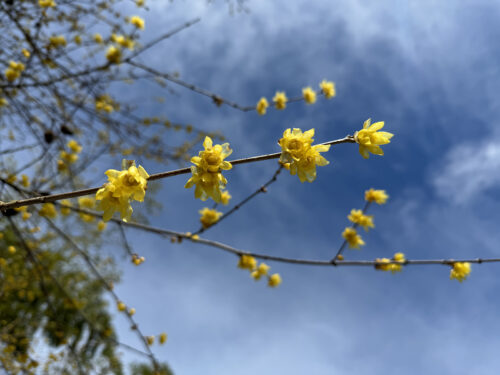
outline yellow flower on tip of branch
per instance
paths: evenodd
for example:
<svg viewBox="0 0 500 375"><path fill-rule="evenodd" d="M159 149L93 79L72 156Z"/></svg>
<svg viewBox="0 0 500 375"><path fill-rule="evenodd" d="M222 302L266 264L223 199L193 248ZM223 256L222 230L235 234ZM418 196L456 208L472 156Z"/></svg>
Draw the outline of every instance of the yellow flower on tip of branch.
<svg viewBox="0 0 500 375"><path fill-rule="evenodd" d="M285 130L282 137L278 142L282 149L280 161L290 171L291 175L297 174L301 182L313 182L316 178L316 166L324 166L330 163L324 157L320 155L320 152L325 152L330 149L330 145L312 145L314 133L314 128L303 133L299 128Z"/></svg>
<svg viewBox="0 0 500 375"><path fill-rule="evenodd" d="M285 92L283 92L277 91L274 97L273 98L273 103L275 104L275 108L279 110L282 110L286 108L286 104L288 100L288 99L286 96Z"/></svg>
<svg viewBox="0 0 500 375"><path fill-rule="evenodd" d="M161 333L159 336L159 343L162 345L166 342L168 337L166 333Z"/></svg>
<svg viewBox="0 0 500 375"><path fill-rule="evenodd" d="M132 16L129 22L136 27L142 30L144 30L145 26L145 22L141 17L137 16Z"/></svg>
<svg viewBox="0 0 500 375"><path fill-rule="evenodd" d="M222 212L217 211L214 209L210 209L206 207L199 211L199 212L201 216L200 221L204 229L205 229L211 226L216 223L223 214L222 213Z"/></svg>
<svg viewBox="0 0 500 375"><path fill-rule="evenodd" d="M374 202L380 205L385 204L387 200L390 197L386 194L385 190L376 190L372 188L368 189L370 190L365 191L365 200L369 202Z"/></svg>
<svg viewBox="0 0 500 375"><path fill-rule="evenodd" d="M276 273L268 277L268 286L271 287L278 287L282 282L281 276L277 273Z"/></svg>
<svg viewBox="0 0 500 375"><path fill-rule="evenodd" d="M471 264L468 262L455 262L450 272L450 279L455 279L461 282L465 280L467 278L471 271Z"/></svg>
<svg viewBox="0 0 500 375"><path fill-rule="evenodd" d="M269 107L269 103L265 97L262 97L258 102L256 108L257 113L260 115L265 115L268 107Z"/></svg>
<svg viewBox="0 0 500 375"><path fill-rule="evenodd" d="M363 227L366 232L370 228L374 228L373 219L373 215L365 215L362 210L358 210L352 209L350 214L348 215L348 219L352 222L357 224Z"/></svg>
<svg viewBox="0 0 500 375"><path fill-rule="evenodd" d="M342 236L347 242L350 248L360 249L360 245L361 246L365 245L365 243L355 229L351 227L348 227L343 231Z"/></svg>
<svg viewBox="0 0 500 375"><path fill-rule="evenodd" d="M304 99L307 104L314 104L316 101L316 93L311 87L307 87L302 89L303 97Z"/></svg>
<svg viewBox="0 0 500 375"><path fill-rule="evenodd" d="M129 162L130 166L128 168L121 171L110 169L105 172L108 178L108 182L102 188L97 191L95 200L98 200L97 209L104 210L103 217L103 221L109 221L115 212L119 212L122 220L126 221L130 220L133 211L129 201L134 200L141 202L144 200L145 194L147 187L147 179L150 177L142 166L136 167L135 162Z"/></svg>
<svg viewBox="0 0 500 375"><path fill-rule="evenodd" d="M384 122L377 122L371 125L371 119L369 119L364 122L363 129L355 132L354 137L355 141L359 144L359 151L363 158L368 159L370 153L378 155L384 155L384 153L380 146L390 143L390 139L395 135L393 133L378 131L384 127Z"/></svg>
<svg viewBox="0 0 500 375"><path fill-rule="evenodd" d="M335 86L333 82L329 81L323 80L319 85L323 94L325 97L325 98L329 99L335 96L336 95Z"/></svg>
<svg viewBox="0 0 500 375"><path fill-rule="evenodd" d="M230 170L232 167L231 163L223 160L233 152L229 147L229 143L214 146L211 138L207 136L203 142L204 150L199 152L199 155L191 158L191 162L196 165L191 167L192 176L185 185L185 189L196 185L195 192L195 197L204 201L210 197L216 202L221 202L221 188L224 188L228 181L222 175L221 170Z"/></svg>

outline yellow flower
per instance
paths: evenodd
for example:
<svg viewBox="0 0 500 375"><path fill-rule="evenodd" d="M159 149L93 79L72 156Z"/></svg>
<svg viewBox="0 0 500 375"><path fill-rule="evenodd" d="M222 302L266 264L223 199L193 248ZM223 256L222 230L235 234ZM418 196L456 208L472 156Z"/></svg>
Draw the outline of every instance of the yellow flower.
<svg viewBox="0 0 500 375"><path fill-rule="evenodd" d="M64 161L71 164L76 162L78 160L78 156L77 154L69 153L63 150L60 153L60 158Z"/></svg>
<svg viewBox="0 0 500 375"><path fill-rule="evenodd" d="M346 240L349 245L350 248L353 248L358 249L365 244L360 235L358 235L356 229L355 229L351 227L347 227L342 234L342 237Z"/></svg>
<svg viewBox="0 0 500 375"><path fill-rule="evenodd" d="M61 205L60 210L61 214L65 216L70 214L71 213L71 209L69 207L72 207L72 205L71 201L67 200L61 200L60 202L62 206ZM66 206L68 207L64 207L65 206Z"/></svg>
<svg viewBox="0 0 500 375"><path fill-rule="evenodd" d="M285 109L286 107L286 103L288 100L286 96L285 92L280 92L278 91L273 98L273 101L275 104L276 109L281 110Z"/></svg>
<svg viewBox="0 0 500 375"><path fill-rule="evenodd" d="M142 30L144 29L145 23L145 22L141 17L137 16L132 16L130 19L130 23L136 27Z"/></svg>
<svg viewBox="0 0 500 375"><path fill-rule="evenodd" d="M161 333L159 337L159 342L160 344L164 344L167 340L167 334L165 333Z"/></svg>
<svg viewBox="0 0 500 375"><path fill-rule="evenodd" d="M329 99L335 96L336 95L335 86L333 82L329 81L323 80L319 85L322 91L322 92L327 99Z"/></svg>
<svg viewBox="0 0 500 375"><path fill-rule="evenodd" d="M11 246L8 247L8 252L11 254L15 254L17 250L16 249L15 247L11 245Z"/></svg>
<svg viewBox="0 0 500 375"><path fill-rule="evenodd" d="M195 193L195 197L204 201L210 197L216 202L221 202L221 188L225 187L227 181L223 175L219 172L222 170L228 170L232 168L231 163L223 160L232 153L228 143L213 146L211 138L207 136L203 144L205 149L204 151L200 151L198 156L191 157L191 162L196 165L191 167L192 176L186 183L185 188L189 188L196 184Z"/></svg>
<svg viewBox="0 0 500 375"><path fill-rule="evenodd" d="M455 279L459 281L460 282L464 281L470 273L471 271L471 264L468 262L457 262L453 264L453 268L450 272L450 279Z"/></svg>
<svg viewBox="0 0 500 375"><path fill-rule="evenodd" d="M146 340L148 345L150 345L150 346L154 344L155 337L153 336L146 336Z"/></svg>
<svg viewBox="0 0 500 375"><path fill-rule="evenodd" d="M96 192L96 200L100 201L97 206L97 208L104 211L103 216L103 221L109 221L116 211L120 212L121 219L125 221L129 220L133 211L130 205L130 200L136 200L142 202L144 199L147 186L147 179L149 176L142 166L136 167L134 162L128 169L120 171L111 169L105 173L108 177L108 182L100 189Z"/></svg>
<svg viewBox="0 0 500 375"><path fill-rule="evenodd" d="M314 128L302 133L301 129L295 128L293 130L289 129L285 130L283 137L278 142L282 149L280 158L280 162L290 171L291 175L297 174L301 182L313 182L316 178L316 166L324 166L330 163L319 153L329 151L330 145L317 145L311 146L314 134Z"/></svg>
<svg viewBox="0 0 500 375"><path fill-rule="evenodd" d="M260 280L262 276L263 276L267 275L270 268L271 267L264 263L262 263L251 273L251 277L252 277L256 280Z"/></svg>
<svg viewBox="0 0 500 375"><path fill-rule="evenodd" d="M64 36L62 35L57 35L59 36L52 35L54 36L49 37L49 43L48 48L56 48L63 47L67 45L67 42Z"/></svg>
<svg viewBox="0 0 500 375"><path fill-rule="evenodd" d="M39 211L39 215L49 218L53 219L57 217L57 212L55 208L54 204L50 203L45 203Z"/></svg>
<svg viewBox="0 0 500 375"><path fill-rule="evenodd" d="M348 215L348 219L352 222L357 224L363 227L367 232L369 228L374 228L373 219L373 215L365 215L362 210L358 210L352 209L350 215Z"/></svg>
<svg viewBox="0 0 500 375"><path fill-rule="evenodd" d="M280 285L282 281L282 280L279 274L277 273L276 273L268 277L268 286L271 287L276 287Z"/></svg>
<svg viewBox="0 0 500 375"><path fill-rule="evenodd" d="M223 214L219 212L214 209L210 209L206 207L199 211L200 215L201 213L200 221L202 225L205 229L211 226L216 223Z"/></svg>
<svg viewBox="0 0 500 375"><path fill-rule="evenodd" d="M123 47L127 48L131 50L134 48L135 43L133 40L122 35L112 34L111 37L111 41L117 43Z"/></svg>
<svg viewBox="0 0 500 375"><path fill-rule="evenodd" d="M365 192L365 200L369 202L375 202L380 205L385 204L389 196L386 194L385 190L375 190L372 188L366 191Z"/></svg>
<svg viewBox="0 0 500 375"><path fill-rule="evenodd" d="M106 53L106 57L107 59L110 63L119 64L121 60L121 49L115 46L110 46L107 51Z"/></svg>
<svg viewBox="0 0 500 375"><path fill-rule="evenodd" d="M22 220L25 221L26 221L31 217L31 213L27 212L23 212L22 216Z"/></svg>
<svg viewBox="0 0 500 375"><path fill-rule="evenodd" d="M244 255L241 255L238 263L238 267L243 269L247 269L251 271L253 271L257 266L257 262L255 258L249 255L242 254Z"/></svg>
<svg viewBox="0 0 500 375"><path fill-rule="evenodd" d="M0 98L0 108L5 106L8 105L8 102L6 98Z"/></svg>
<svg viewBox="0 0 500 375"><path fill-rule="evenodd" d="M28 176L26 174L22 174L21 179L21 183L25 188L26 186L26 188L30 186L30 182Z"/></svg>
<svg viewBox="0 0 500 375"><path fill-rule="evenodd" d="M23 55L25 58L29 58L30 57L30 53L27 49L23 48L21 51Z"/></svg>
<svg viewBox="0 0 500 375"><path fill-rule="evenodd" d="M5 75L8 81L12 82L17 79L25 68L24 64L20 62L16 62L11 60L9 63L9 67L5 71Z"/></svg>
<svg viewBox="0 0 500 375"><path fill-rule="evenodd" d="M221 203L224 205L228 205L230 200L232 197L229 193L228 191L223 191L221 194Z"/></svg>
<svg viewBox="0 0 500 375"><path fill-rule="evenodd" d="M99 221L97 225L97 229L100 231L104 231L106 229L107 225L108 224L102 221L103 220Z"/></svg>
<svg viewBox="0 0 500 375"><path fill-rule="evenodd" d="M55 1L53 0L39 0L38 2L39 6L44 8L49 7L55 7L57 5Z"/></svg>
<svg viewBox="0 0 500 375"><path fill-rule="evenodd" d="M404 254L400 252L394 254L393 259L391 260L387 258L378 258L374 261L378 262L375 265L375 269L383 271L389 271L394 274L394 273L403 271L402 270L402 264L392 263L389 262L394 261L404 263L406 259L405 258Z"/></svg>
<svg viewBox="0 0 500 375"><path fill-rule="evenodd" d="M380 145L388 144L393 136L393 134L388 132L380 132L379 130L384 127L384 122L378 122L371 125L371 119L367 119L364 123L362 130L358 131L354 134L355 141L359 144L359 152L365 159L369 158L369 152L378 155L384 155L383 151L380 147Z"/></svg>
<svg viewBox="0 0 500 375"><path fill-rule="evenodd" d="M269 104L266 98L264 97L262 97L258 102L256 108L257 113L260 115L265 115L268 107L269 107Z"/></svg>
<svg viewBox="0 0 500 375"><path fill-rule="evenodd" d="M75 153L80 153L82 149L82 146L78 144L79 143L74 140L71 140L67 143L67 147L73 151Z"/></svg>
<svg viewBox="0 0 500 375"><path fill-rule="evenodd" d="M115 107L117 107L116 103L114 103L113 99L107 94L103 94L98 96L97 96L95 100L95 107L96 111L102 111L108 113L110 113L114 111Z"/></svg>
<svg viewBox="0 0 500 375"><path fill-rule="evenodd" d="M101 44L103 43L103 39L101 35L102 34L97 33L96 32L93 36L94 41L97 43Z"/></svg>
<svg viewBox="0 0 500 375"><path fill-rule="evenodd" d="M225 143L221 145L217 145L213 146L213 143L211 138L207 136L204 141L203 144L205 150L199 152L199 155L191 158L191 162L204 171L211 172L220 172L220 170L230 170L232 167L231 163L223 160L233 152L229 147L229 143Z"/></svg>
<svg viewBox="0 0 500 375"><path fill-rule="evenodd" d="M132 316L135 314L136 310L135 308L130 308L129 311L129 315Z"/></svg>
<svg viewBox="0 0 500 375"><path fill-rule="evenodd" d="M82 41L82 39L80 35L76 35L74 38L74 42L78 45L80 45Z"/></svg>
<svg viewBox="0 0 500 375"><path fill-rule="evenodd" d="M117 309L120 311L124 311L126 310L126 306L124 302L120 301L118 301L117 304Z"/></svg>
<svg viewBox="0 0 500 375"><path fill-rule="evenodd" d="M302 89L303 97L304 99L307 104L314 104L316 101L316 93L311 87L307 87Z"/></svg>

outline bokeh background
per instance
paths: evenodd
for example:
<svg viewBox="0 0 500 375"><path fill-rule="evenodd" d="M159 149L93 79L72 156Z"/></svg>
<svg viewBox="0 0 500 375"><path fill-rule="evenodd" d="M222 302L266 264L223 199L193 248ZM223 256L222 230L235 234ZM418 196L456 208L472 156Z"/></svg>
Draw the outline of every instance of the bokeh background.
<svg viewBox="0 0 500 375"><path fill-rule="evenodd" d="M320 97L316 105L290 104L284 112L270 109L265 117L224 106L217 108L209 99L170 84L172 92L161 105L152 98L160 94L153 85L137 85L124 95L143 108L143 116L163 113L173 121L188 122L200 128L223 131L237 158L279 151L277 141L287 127L316 128L316 142L340 138L359 129L367 118L385 122L387 131L395 133L392 143L384 147L385 155L364 160L352 143L333 147L326 156L331 165L319 168L316 182L301 184L297 177L283 173L276 183L229 219L207 232L206 237L246 250L300 258L330 259L338 249L350 209L363 207L363 192L370 187L387 190L391 198L386 205L369 208L377 227L363 236L367 244L361 251L347 250L347 259L375 259L402 251L410 259L498 257L500 239L499 222L500 147L499 118L500 2L496 1L280 1L245 1L248 11L229 13L227 3L150 1L150 12L139 13L146 19L145 39L198 16L203 21L168 40L142 59L160 70L177 71L183 79L244 105L254 105L262 95L270 99L278 89L296 97L307 84L315 87L324 78L335 81L338 95L330 101ZM146 334L165 331L170 335L167 345L153 348L159 359L168 361L176 374L460 374L497 374L500 365L498 312L499 268L496 264L473 265L469 279L462 283L449 280L449 266L408 267L396 275L367 268L328 268L268 263L283 277L283 285L273 290L236 267L237 258L204 245L190 243L174 244L165 239L129 228L126 232L134 250L147 258L140 268L123 259L124 281L115 289L128 305L137 308L137 319ZM160 181L161 214L149 217L153 225L180 231L195 231L199 226L198 210L207 205L193 198L193 190L182 189L186 175ZM276 160L235 167L226 174L234 204L269 179L277 167ZM133 343L137 339L118 312L116 317L121 341ZM151 174L165 167L145 164Z"/></svg>

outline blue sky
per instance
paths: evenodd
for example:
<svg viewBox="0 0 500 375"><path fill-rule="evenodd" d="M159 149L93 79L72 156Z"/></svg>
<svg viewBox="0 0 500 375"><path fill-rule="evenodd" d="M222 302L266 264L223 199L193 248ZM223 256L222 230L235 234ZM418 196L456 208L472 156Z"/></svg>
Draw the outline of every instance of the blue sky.
<svg viewBox="0 0 500 375"><path fill-rule="evenodd" d="M149 115L163 113L174 121L189 123L201 128L222 131L233 149L234 158L279 151L277 141L287 127L316 128L316 142L340 138L361 128L364 120L385 121L387 130L396 134L391 144L384 147L386 155L363 160L354 144L333 147L326 157L331 164L319 169L316 182L301 184L296 176L282 174L276 184L225 222L209 231L206 236L246 250L293 257L328 259L337 251L350 208L362 208L364 191L371 187L386 189L391 197L387 205L371 209L377 228L364 236L367 245L360 251L348 251L345 256L352 259L373 259L402 251L410 258L498 257L500 236L498 229L500 158L497 91L500 83L499 2L379 1L248 1L249 13L228 14L226 5L200 2L151 2L151 12L145 13L147 36L156 35L199 15L203 21L165 42L143 60L163 71L178 71L183 79L245 105L256 103L261 96L273 97L275 90L285 90L289 96L299 95L303 86L314 86L324 78L336 81L337 97L329 102L321 98L313 107L300 102L262 117L225 107L217 108L207 99L177 86L161 107L150 98L159 93L152 87L129 93ZM154 350L158 357L169 362L176 374L423 374L497 374L499 369L496 292L500 286L495 265L474 265L470 279L461 284L449 280L447 266L410 267L395 275L362 268L321 268L270 263L273 272L280 272L284 282L277 290L251 280L247 273L236 268L237 258L207 247L188 243L180 245L132 229L127 232L135 250L148 260L138 268L124 263L124 280L116 290L129 305L137 308L137 318L145 334L169 333L169 343ZM150 220L153 225L180 231L195 231L203 202L194 200L192 190L183 189L186 175L162 181L159 197L165 209ZM226 174L234 203L245 197L271 176L277 166L273 160L234 168ZM122 341L136 342L123 320L116 318ZM146 165L149 172L156 172L165 167Z"/></svg>

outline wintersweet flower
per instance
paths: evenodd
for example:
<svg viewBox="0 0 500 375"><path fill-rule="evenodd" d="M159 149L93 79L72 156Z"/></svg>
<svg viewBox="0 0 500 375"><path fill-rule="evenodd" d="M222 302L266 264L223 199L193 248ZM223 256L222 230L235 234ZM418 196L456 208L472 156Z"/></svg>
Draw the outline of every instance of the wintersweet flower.
<svg viewBox="0 0 500 375"><path fill-rule="evenodd" d="M8 246L8 249L7 249L10 254L15 254L17 250L16 247L15 247L11 245L12 246Z"/></svg>
<svg viewBox="0 0 500 375"><path fill-rule="evenodd" d="M121 51L119 47L115 46L110 46L107 51L106 53L106 57L107 59L110 63L119 64L121 60Z"/></svg>
<svg viewBox="0 0 500 375"><path fill-rule="evenodd" d="M167 340L168 337L166 333L165 334L164 332L159 335L159 342L160 344L164 344Z"/></svg>
<svg viewBox="0 0 500 375"><path fill-rule="evenodd" d="M269 103L265 97L262 97L258 102L256 108L257 113L260 115L265 115L268 107L269 107Z"/></svg>
<svg viewBox="0 0 500 375"><path fill-rule="evenodd" d="M267 275L270 268L271 267L264 263L260 263L258 267L251 273L251 277L255 279L256 281L261 279L263 276Z"/></svg>
<svg viewBox="0 0 500 375"><path fill-rule="evenodd" d="M365 159L369 158L369 152L378 155L384 155L383 151L380 147L380 145L388 144L393 136L393 134L388 132L381 132L378 131L384 127L384 122L378 122L371 125L371 119L369 119L364 122L363 129L355 133L354 136L355 141L359 144L359 152Z"/></svg>
<svg viewBox="0 0 500 375"><path fill-rule="evenodd" d="M363 227L367 232L369 228L374 228L373 219L373 215L365 215L362 210L358 210L352 209L350 214L348 215L348 219L352 222L357 224Z"/></svg>
<svg viewBox="0 0 500 375"><path fill-rule="evenodd" d="M455 262L451 271L450 272L450 279L455 279L461 282L465 280L467 278L471 271L471 264L468 262Z"/></svg>
<svg viewBox="0 0 500 375"><path fill-rule="evenodd" d="M199 155L191 158L191 162L196 165L191 167L192 176L186 183L185 188L189 188L196 185L195 192L195 197L204 201L210 197L216 202L221 202L221 188L224 188L228 181L222 175L221 170L230 170L232 167L231 163L223 160L232 153L228 143L220 145L213 145L211 138L207 136L203 142L204 150L199 152Z"/></svg>
<svg viewBox="0 0 500 375"><path fill-rule="evenodd" d="M40 216L43 216L48 218L53 219L57 217L57 212L55 208L54 204L50 203L46 203L44 204L43 204L41 209L38 212Z"/></svg>
<svg viewBox="0 0 500 375"><path fill-rule="evenodd" d="M342 236L347 242L348 243L350 248L353 248L358 249L365 244L361 237L354 228L350 227L348 227L343 231Z"/></svg>
<svg viewBox="0 0 500 375"><path fill-rule="evenodd" d="M204 150L199 152L199 155L191 158L191 162L194 164L200 169L207 172L220 172L220 170L230 170L232 167L231 163L223 160L233 152L229 147L229 143L225 143L221 145L213 145L212 139L206 135L204 142L203 141Z"/></svg>
<svg viewBox="0 0 500 375"><path fill-rule="evenodd" d="M288 100L286 96L285 92L280 92L278 91L273 98L273 101L275 104L276 109L281 110L285 109L286 108L286 104Z"/></svg>
<svg viewBox="0 0 500 375"><path fill-rule="evenodd" d="M99 44L102 44L103 42L103 38L100 33L95 33L93 36L94 41Z"/></svg>
<svg viewBox="0 0 500 375"><path fill-rule="evenodd" d="M228 205L230 200L232 197L229 193L228 191L223 191L221 194L221 203L224 205Z"/></svg>
<svg viewBox="0 0 500 375"><path fill-rule="evenodd" d="M143 30L145 26L145 22L141 17L137 16L132 16L130 19L130 23L136 27L142 30Z"/></svg>
<svg viewBox="0 0 500 375"><path fill-rule="evenodd" d="M82 149L82 146L78 144L78 142L74 140L71 140L67 143L67 147L72 151L75 153L80 153Z"/></svg>
<svg viewBox="0 0 500 375"><path fill-rule="evenodd" d="M372 188L368 189L370 190L365 191L365 200L369 202L374 202L380 205L385 204L387 200L390 197L386 194L385 190L376 190Z"/></svg>
<svg viewBox="0 0 500 375"><path fill-rule="evenodd" d="M279 274L277 273L276 273L268 277L268 286L271 287L275 287L279 286L282 282L282 280Z"/></svg>
<svg viewBox="0 0 500 375"><path fill-rule="evenodd" d="M253 271L257 266L257 262L255 258L253 256L244 254L242 255L241 255L238 263L238 267L243 269L247 269L251 271Z"/></svg>
<svg viewBox="0 0 500 375"><path fill-rule="evenodd" d="M214 209L210 209L206 207L199 211L199 212L201 216L200 221L202 225L205 229L211 226L216 223L223 214L222 213L222 212L217 211Z"/></svg>
<svg viewBox="0 0 500 375"><path fill-rule="evenodd" d="M11 60L9 63L9 68L6 69L5 72L6 79L10 82L12 82L18 78L24 70L25 69L25 65L21 62L16 62Z"/></svg>
<svg viewBox="0 0 500 375"><path fill-rule="evenodd" d="M327 99L329 99L335 96L336 95L335 86L333 82L329 81L323 80L319 85L322 91L322 92Z"/></svg>
<svg viewBox="0 0 500 375"><path fill-rule="evenodd" d="M291 175L297 174L301 182L313 182L316 178L316 166L323 166L330 163L324 157L320 155L320 152L325 152L330 149L330 145L312 145L314 133L314 128L302 133L301 129L295 128L293 130L288 129L283 133L283 137L278 142L282 149L282 153L280 157L280 162L290 171Z"/></svg>
<svg viewBox="0 0 500 375"><path fill-rule="evenodd" d="M126 306L124 302L120 301L118 301L117 304L117 309L120 311L124 311L126 310Z"/></svg>
<svg viewBox="0 0 500 375"><path fill-rule="evenodd" d="M302 89L303 97L304 99L307 104L314 104L316 101L316 93L311 87L307 87Z"/></svg>
<svg viewBox="0 0 500 375"><path fill-rule="evenodd" d="M55 1L53 0L39 0L38 2L39 6L44 8L51 7L55 7L57 5Z"/></svg>

